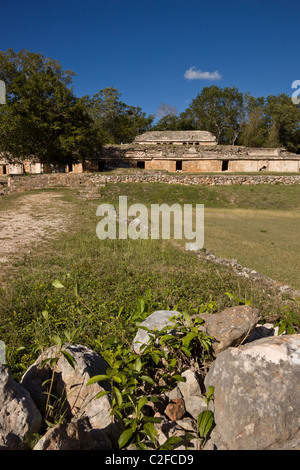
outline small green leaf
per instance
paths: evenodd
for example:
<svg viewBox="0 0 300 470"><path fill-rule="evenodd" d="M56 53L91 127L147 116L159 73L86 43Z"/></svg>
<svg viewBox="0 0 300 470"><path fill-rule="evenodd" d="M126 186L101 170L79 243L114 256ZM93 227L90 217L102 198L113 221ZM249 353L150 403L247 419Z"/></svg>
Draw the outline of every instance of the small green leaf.
<svg viewBox="0 0 300 470"><path fill-rule="evenodd" d="M160 359L159 358L158 354L154 352L151 354L151 356L153 360L156 365L158 364Z"/></svg>
<svg viewBox="0 0 300 470"><path fill-rule="evenodd" d="M120 448L124 447L128 442L131 438L134 432L135 431L131 428L125 430L121 435L118 441L118 444Z"/></svg>
<svg viewBox="0 0 300 470"><path fill-rule="evenodd" d="M149 376L145 375L143 375L142 374L141 379L147 383L152 384L150 385L155 385L155 383L153 379Z"/></svg>
<svg viewBox="0 0 300 470"><path fill-rule="evenodd" d="M185 382L186 379L180 375L176 374L177 375L173 375L172 378L176 380L178 382Z"/></svg>
<svg viewBox="0 0 300 470"><path fill-rule="evenodd" d="M42 310L42 315L45 320L48 321L49 317L48 311L44 310L43 312Z"/></svg>
<svg viewBox="0 0 300 470"><path fill-rule="evenodd" d="M56 288L64 288L64 287L61 283L60 281L56 280L52 282L52 285Z"/></svg>
<svg viewBox="0 0 300 470"><path fill-rule="evenodd" d="M122 306L119 310L118 315L116 316L120 317L124 309L124 306Z"/></svg>
<svg viewBox="0 0 300 470"><path fill-rule="evenodd" d="M190 333L189 333L183 338L182 343L184 347L188 348L190 344L190 343L197 335L198 334L192 332Z"/></svg>
<svg viewBox="0 0 300 470"><path fill-rule="evenodd" d="M282 332L283 334L286 328L286 324L285 323L281 323L279 326L278 332L278 336L282 334Z"/></svg>
<svg viewBox="0 0 300 470"><path fill-rule="evenodd" d="M148 398L144 396L140 398L138 404L137 410L140 411L143 407L148 401Z"/></svg>
<svg viewBox="0 0 300 470"><path fill-rule="evenodd" d="M209 410L205 410L200 413L198 417L198 426L199 434L200 438L204 439L209 433L211 430L214 424L214 417L213 412Z"/></svg>
<svg viewBox="0 0 300 470"><path fill-rule="evenodd" d="M107 380L108 378L108 376L106 375L98 375L94 376L90 379L89 380L87 383L87 385L90 385L96 382L103 381L103 380Z"/></svg>
<svg viewBox="0 0 300 470"><path fill-rule="evenodd" d="M97 399L101 398L101 397L110 393L109 391L102 391L97 394L96 395L94 398Z"/></svg>
<svg viewBox="0 0 300 470"><path fill-rule="evenodd" d="M138 372L140 372L140 371L142 367L142 363L140 358L138 357L135 362L134 365L134 370Z"/></svg>
<svg viewBox="0 0 300 470"><path fill-rule="evenodd" d="M117 401L119 407L121 407L121 406L123 402L122 395L117 387L113 387L113 391L116 397Z"/></svg>
<svg viewBox="0 0 300 470"><path fill-rule="evenodd" d="M48 357L50 358L47 358L41 361L40 368L42 368L45 364L49 362L49 363L55 359L57 363L58 359L59 358L54 358Z"/></svg>
<svg viewBox="0 0 300 470"><path fill-rule="evenodd" d="M144 416L143 418L143 422L146 423L146 422L149 423L147 422L156 423L160 423L163 419L164 418L152 417Z"/></svg>
<svg viewBox="0 0 300 470"><path fill-rule="evenodd" d="M54 367L58 361L59 358L57 358L53 357L55 358L50 358L50 359L49 363L51 367Z"/></svg>
<svg viewBox="0 0 300 470"><path fill-rule="evenodd" d="M176 364L177 361L176 358L172 358L172 360L170 362L169 366L173 368Z"/></svg>
<svg viewBox="0 0 300 470"><path fill-rule="evenodd" d="M236 298L230 293L228 292L225 292L225 296L226 295L232 299Z"/></svg>
<svg viewBox="0 0 300 470"><path fill-rule="evenodd" d="M46 379L43 383L42 381L42 387L45 387L45 385L48 385L46 384L51 382L51 378L48 378L50 379Z"/></svg>
<svg viewBox="0 0 300 470"><path fill-rule="evenodd" d="M53 428L55 425L55 423L51 423L51 422L45 419L45 422L49 428Z"/></svg>
<svg viewBox="0 0 300 470"><path fill-rule="evenodd" d="M190 350L183 346L182 346L181 350L183 351L185 355L189 357L191 356L191 352Z"/></svg>
<svg viewBox="0 0 300 470"><path fill-rule="evenodd" d="M172 450L175 445L180 443L182 440L182 438L178 436L173 436L168 439L167 440L160 448L160 450Z"/></svg>
<svg viewBox="0 0 300 470"><path fill-rule="evenodd" d="M204 322L204 320L200 317L196 317L193 319L195 325L196 324L203 324Z"/></svg>
<svg viewBox="0 0 300 470"><path fill-rule="evenodd" d="M136 431L137 427L137 420L135 419L131 419L130 422L130 427L133 431L134 432Z"/></svg>
<svg viewBox="0 0 300 470"><path fill-rule="evenodd" d="M208 386L208 392L206 393L207 399L211 400L213 398L214 392L214 386Z"/></svg>
<svg viewBox="0 0 300 470"><path fill-rule="evenodd" d="M174 339L174 336L169 334L165 334L167 335L163 335L160 339L160 343L163 343L169 340L170 339Z"/></svg>
<svg viewBox="0 0 300 470"><path fill-rule="evenodd" d="M156 443L157 436L157 432L155 428L154 423L148 422L143 425L143 430L145 434L149 437L154 444Z"/></svg>
<svg viewBox="0 0 300 470"><path fill-rule="evenodd" d="M70 353L66 351L62 351L63 356L64 356L73 369L75 369L75 362L76 362L75 360Z"/></svg>
<svg viewBox="0 0 300 470"><path fill-rule="evenodd" d="M59 335L55 334L53 334L52 337L51 336L53 342L56 343L61 349L63 342L62 344L62 340Z"/></svg>

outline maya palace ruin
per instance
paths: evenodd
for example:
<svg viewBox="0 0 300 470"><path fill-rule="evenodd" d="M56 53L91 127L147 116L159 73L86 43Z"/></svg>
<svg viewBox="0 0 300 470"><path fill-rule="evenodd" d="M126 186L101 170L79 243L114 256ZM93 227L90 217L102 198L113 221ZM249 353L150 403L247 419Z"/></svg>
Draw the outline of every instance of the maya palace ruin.
<svg viewBox="0 0 300 470"><path fill-rule="evenodd" d="M108 145L103 147L97 156L87 159L83 162L77 163L71 163L58 170L67 173L71 172L78 173L103 171L119 167L131 167L149 170L165 170L171 172L254 172L264 171L275 172L300 172L300 155L288 152L285 148L249 148L241 146L218 145L215 136L209 132L198 130L189 131L150 131L136 137L132 143L117 145ZM33 159L29 159L25 162L10 162L0 157L0 174L45 173L53 171L51 167Z"/></svg>

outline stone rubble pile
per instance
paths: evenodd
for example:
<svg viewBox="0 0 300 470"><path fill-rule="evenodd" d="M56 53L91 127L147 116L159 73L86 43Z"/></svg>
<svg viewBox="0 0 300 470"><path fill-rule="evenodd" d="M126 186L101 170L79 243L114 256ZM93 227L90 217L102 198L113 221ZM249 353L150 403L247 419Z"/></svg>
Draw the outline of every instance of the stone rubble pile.
<svg viewBox="0 0 300 470"><path fill-rule="evenodd" d="M160 403L152 403L153 415L161 418L161 422L155 424L160 446L171 436L182 436L182 440L174 450L198 450L197 431L197 416L207 407L202 394L209 386L214 386L214 400L208 405L214 414L215 426L203 450L300 450L300 334L276 336L277 332L272 324L259 325L259 311L248 306L230 307L219 314L200 314L205 323L199 325L206 333L215 337L214 349L215 357L202 384L196 372L188 367L182 374L186 382L179 382L175 388L163 396ZM100 392L110 392L109 384L101 382L86 386L89 379L95 375L105 374L108 365L100 355L82 345L64 345L65 350L76 360L74 369L64 355L57 356L54 375L51 363L45 359L56 357L57 347L47 349L26 372L19 384L13 380L12 375L6 366L0 364L0 449L17 450L26 449L28 439L31 435L44 434L34 446L34 450L110 450L122 430L111 414L111 398L110 393L94 398ZM47 403L43 385L52 381L54 395L61 398L64 405L66 421L43 432L41 428ZM170 324L169 318L179 312L165 311L156 311L140 325L159 329ZM132 345L138 352L141 343L147 342L147 331L139 329Z"/></svg>

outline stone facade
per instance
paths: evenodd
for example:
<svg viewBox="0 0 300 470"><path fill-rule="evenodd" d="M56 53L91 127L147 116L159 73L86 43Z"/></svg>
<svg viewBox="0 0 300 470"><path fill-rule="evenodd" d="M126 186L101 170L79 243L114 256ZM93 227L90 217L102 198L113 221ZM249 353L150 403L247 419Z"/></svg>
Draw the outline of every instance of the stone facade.
<svg viewBox="0 0 300 470"><path fill-rule="evenodd" d="M17 175L27 173L37 174L44 173L50 173L51 169L50 165L44 164L37 160L27 160L22 162L18 162L10 161L0 155L0 175Z"/></svg>
<svg viewBox="0 0 300 470"><path fill-rule="evenodd" d="M124 149L126 160L130 161L131 166L146 169L166 170L172 172L178 171L185 172L255 172L263 171L277 172L298 172L300 169L300 155L294 154L279 148L250 148L239 146L227 146L223 145L207 146L186 145L178 146L167 144L158 144L154 145L146 144L141 144L137 145L127 145Z"/></svg>
<svg viewBox="0 0 300 470"><path fill-rule="evenodd" d="M72 173L100 172L120 168L127 168L131 167L146 170L164 170L169 172L190 173L226 173L261 172L265 171L287 173L300 171L300 155L289 152L283 148L249 148L241 146L217 145L215 137L211 133L204 131L154 131L145 133L135 138L133 143L120 145L107 145L102 147L98 156L87 158L82 162L69 164L57 169L33 160L21 163L12 163L0 158L0 174L45 173L55 172Z"/></svg>
<svg viewBox="0 0 300 470"><path fill-rule="evenodd" d="M184 131L150 131L138 136L134 140L133 144L143 144L147 145L156 144L188 145L196 145L216 146L216 137L211 133L207 131L195 130L190 131L186 130Z"/></svg>

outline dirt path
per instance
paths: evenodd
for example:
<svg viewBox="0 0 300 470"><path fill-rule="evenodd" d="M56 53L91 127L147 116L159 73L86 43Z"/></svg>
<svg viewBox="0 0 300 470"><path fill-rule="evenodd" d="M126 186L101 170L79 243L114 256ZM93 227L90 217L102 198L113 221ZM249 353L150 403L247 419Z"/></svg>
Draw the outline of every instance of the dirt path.
<svg viewBox="0 0 300 470"><path fill-rule="evenodd" d="M35 243L54 236L57 232L66 231L73 212L71 203L59 199L64 194L49 192L31 194L25 194L13 201L10 208L5 204L4 208L0 207L0 267L2 268L10 263L14 257L33 251Z"/></svg>

